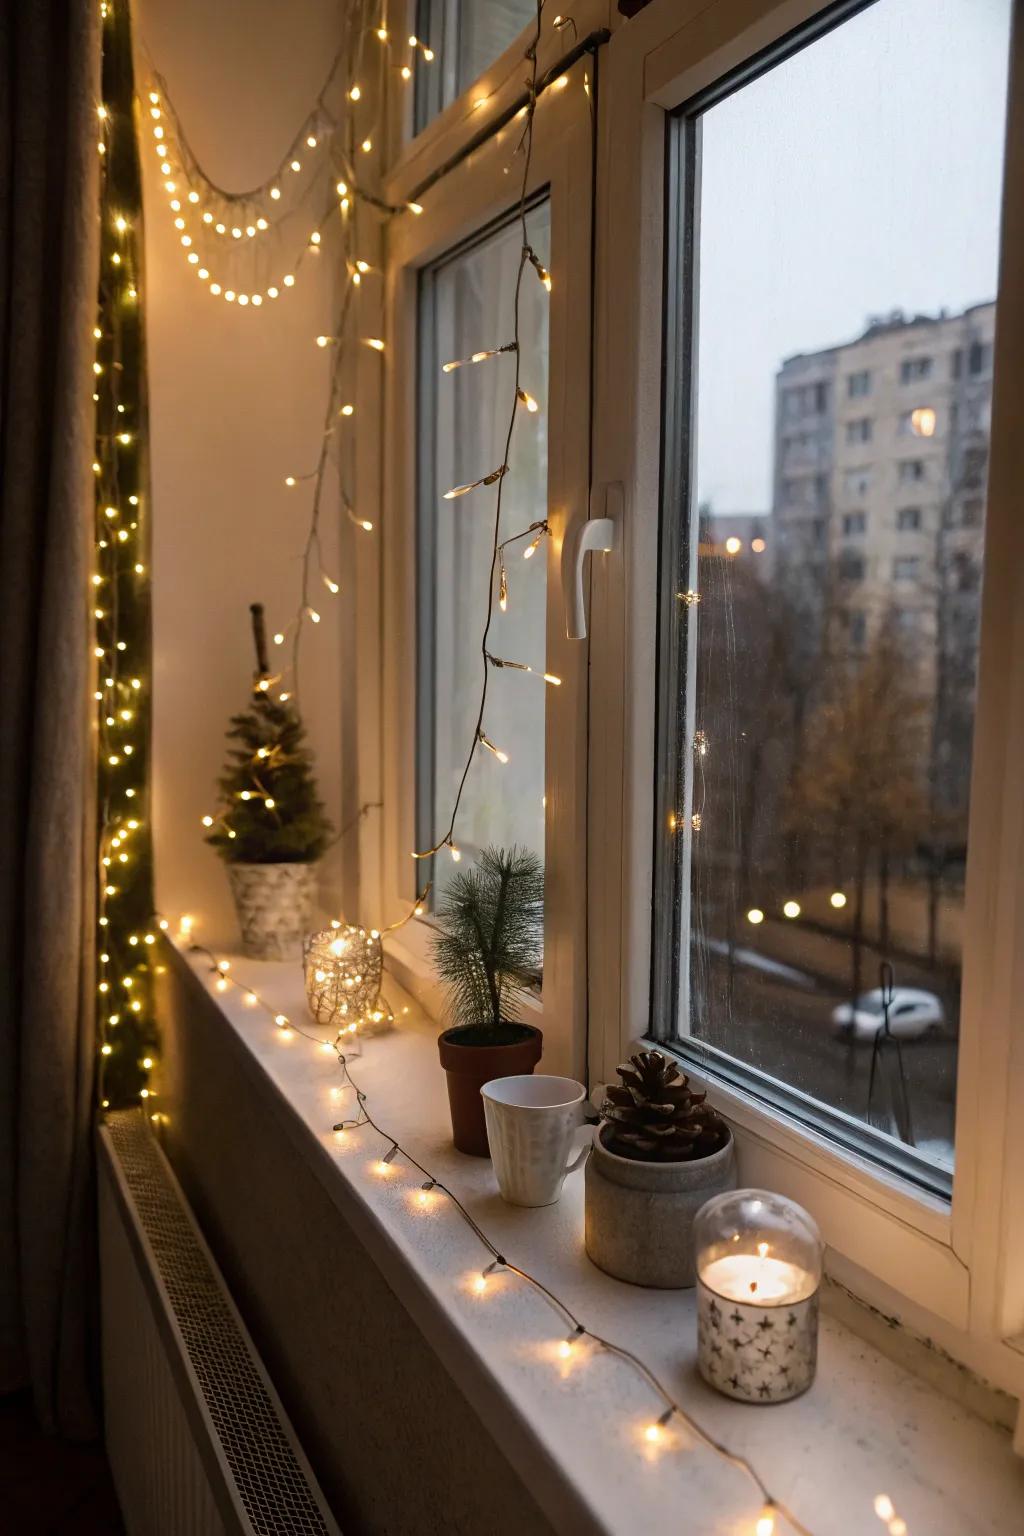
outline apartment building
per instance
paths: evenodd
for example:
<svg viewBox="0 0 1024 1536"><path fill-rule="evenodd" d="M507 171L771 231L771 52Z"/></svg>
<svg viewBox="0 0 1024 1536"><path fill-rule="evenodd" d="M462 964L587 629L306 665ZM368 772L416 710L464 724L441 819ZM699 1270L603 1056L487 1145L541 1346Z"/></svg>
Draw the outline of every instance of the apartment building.
<svg viewBox="0 0 1024 1536"><path fill-rule="evenodd" d="M775 447L771 541L776 578L805 623L801 641L811 655L858 656L869 647L885 623L894 628L905 669L903 681L924 701L937 758L943 762L941 800L954 812L967 804L976 663L996 305L989 301L956 314L874 317L855 341L785 360L776 378Z"/></svg>

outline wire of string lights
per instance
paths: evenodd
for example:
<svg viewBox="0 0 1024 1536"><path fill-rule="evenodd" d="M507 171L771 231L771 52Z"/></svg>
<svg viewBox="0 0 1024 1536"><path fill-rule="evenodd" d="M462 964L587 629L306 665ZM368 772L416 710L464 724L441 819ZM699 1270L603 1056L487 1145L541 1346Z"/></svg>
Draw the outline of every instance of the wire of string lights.
<svg viewBox="0 0 1024 1536"><path fill-rule="evenodd" d="M350 1061L359 1048L350 1036L356 1032L352 1026L339 1030L331 1041L301 1026L288 1015L270 1005L257 990L231 975L231 964L204 946L192 943L190 951L206 960L217 991L237 990L246 1005L257 1009L273 1021L274 1026L284 1037L297 1036L335 1054L343 1082L355 1095L356 1112L334 1123L332 1129L339 1138L367 1127L384 1141L386 1147L378 1163L386 1169L402 1164L422 1176L422 1193L438 1193L478 1239L487 1256L473 1287L483 1295L492 1276L504 1271L529 1287L559 1314L567 1333L560 1348L564 1358L587 1340L634 1371L650 1388L657 1410L642 1432L645 1442L653 1447L667 1440L673 1420L682 1425L710 1452L745 1476L755 1489L761 1503L750 1536L775 1536L778 1521L784 1521L796 1536L813 1536L811 1531L783 1501L773 1495L764 1477L748 1458L733 1450L702 1426L668 1389L654 1370L634 1351L587 1326L572 1306L548 1284L504 1253L472 1215L456 1192L419 1159L372 1112L368 1095L353 1076Z"/></svg>

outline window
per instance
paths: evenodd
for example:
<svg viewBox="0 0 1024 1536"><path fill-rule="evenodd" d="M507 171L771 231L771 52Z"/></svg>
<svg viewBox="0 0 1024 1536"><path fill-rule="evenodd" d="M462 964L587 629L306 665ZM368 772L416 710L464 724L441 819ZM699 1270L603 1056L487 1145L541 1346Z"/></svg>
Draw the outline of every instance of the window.
<svg viewBox="0 0 1024 1536"><path fill-rule="evenodd" d="M917 507L904 507L897 510L897 530L903 532L920 530L922 521L921 509Z"/></svg>
<svg viewBox="0 0 1024 1536"><path fill-rule="evenodd" d="M426 60L422 46L411 50L409 62L414 69L416 82L415 119L417 131L465 91L488 69L536 18L536 0L420 0L416 8L416 37L434 56Z"/></svg>
<svg viewBox="0 0 1024 1536"><path fill-rule="evenodd" d="M846 423L846 442L851 445L869 442L872 436L872 422L870 418L863 418Z"/></svg>
<svg viewBox="0 0 1024 1536"><path fill-rule="evenodd" d="M780 384L800 368L854 378L867 336L887 376L911 385L932 375L933 358L900 356L918 338L924 317L942 339L963 331L965 312L996 289L1004 58L993 55L977 9L957 3L943 9L943 46L921 52L920 10L912 0L889 0L855 12L789 55L680 111L671 140L669 302L693 321L668 325L662 558L676 592L699 590L698 607L663 600L654 947L654 1023L699 1070L939 1195L951 1191L960 998L960 942L975 685L971 647L958 648L945 621L945 592L961 579L949 554L896 555L894 486L931 481L938 497L950 496L958 448L931 460L898 458L896 441L875 444L872 465L836 468L840 493L866 514L863 552L838 549L835 564L809 561L803 539L776 544L772 583L714 578L694 544L689 509L713 494L719 507L777 504ZM946 133L949 60L993 67L985 123L950 163L933 152ZM859 529L853 510L829 521L832 537ZM834 441L841 427L830 391L822 415ZM845 442L867 442L866 420L845 423ZM864 100L871 99L871 151L865 152ZM896 989L888 1014L882 998L891 965Z"/></svg>
<svg viewBox="0 0 1024 1536"><path fill-rule="evenodd" d="M867 617L865 611L858 609L846 610L848 625L848 636L851 647L856 650L862 649L865 644L867 636Z"/></svg>
<svg viewBox="0 0 1024 1536"><path fill-rule="evenodd" d="M866 516L863 510L842 515L842 530L844 537L851 537L864 536L866 529Z"/></svg>
<svg viewBox="0 0 1024 1536"><path fill-rule="evenodd" d="M872 473L869 467L852 468L843 472L843 492L847 497L858 499L864 497L871 488Z"/></svg>
<svg viewBox="0 0 1024 1536"><path fill-rule="evenodd" d="M900 384L907 384L927 379L932 375L932 357L917 357L902 360L900 367Z"/></svg>
<svg viewBox="0 0 1024 1536"><path fill-rule="evenodd" d="M980 528L984 518L984 503L980 498L972 497L962 501L952 509L953 515L950 520L951 526L958 526L966 528Z"/></svg>
<svg viewBox="0 0 1024 1536"><path fill-rule="evenodd" d="M968 351L968 374L975 376L988 372L991 368L992 346L977 340L970 344Z"/></svg>
<svg viewBox="0 0 1024 1536"><path fill-rule="evenodd" d="M515 668L489 669L485 735L495 750L475 751L467 776L459 820L459 851L470 858L489 844L523 845L544 857L546 589L544 558L522 559L538 535L518 539L496 563L492 589L493 490L445 500L445 492L492 472L503 460L513 359L509 354L444 374L442 364L506 342L513 330L512 296L522 240L517 220L426 268L421 277L419 307L420 405L418 528L417 847L431 847L444 836L475 728L480 694L480 643L490 595L494 604L488 648L491 655L532 667L534 676ZM540 408L520 415L502 499L500 540L513 538L545 515L547 496L547 297L540 283L523 284L520 323L524 386ZM528 238L542 263L549 261L549 207L543 202L528 214ZM448 856L435 858L433 877L441 889L453 866ZM507 571L508 606L502 610L497 581L502 563ZM497 752L515 759L516 771L505 776Z"/></svg>
<svg viewBox="0 0 1024 1536"><path fill-rule="evenodd" d="M871 372L865 369L851 373L847 380L847 392L849 398L862 398L871 394Z"/></svg>

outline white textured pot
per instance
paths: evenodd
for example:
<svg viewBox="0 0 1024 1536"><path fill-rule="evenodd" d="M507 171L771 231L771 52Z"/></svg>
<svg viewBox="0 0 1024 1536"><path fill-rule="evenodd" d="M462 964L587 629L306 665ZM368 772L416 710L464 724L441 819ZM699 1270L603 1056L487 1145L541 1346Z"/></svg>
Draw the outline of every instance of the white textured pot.
<svg viewBox="0 0 1024 1536"><path fill-rule="evenodd" d="M681 1162L650 1162L630 1159L614 1154L603 1143L604 1130L596 1138L586 1167L585 1230L586 1253L597 1266L617 1278L641 1286L670 1289L692 1287L696 1281L693 1220L701 1206L714 1195L736 1187L734 1144L731 1132L727 1145L704 1159Z"/></svg>
<svg viewBox="0 0 1024 1536"><path fill-rule="evenodd" d="M306 863L228 863L227 870L241 930L243 953L250 958L273 960L289 960L300 956L304 938L313 926L313 917L317 888L317 864Z"/></svg>

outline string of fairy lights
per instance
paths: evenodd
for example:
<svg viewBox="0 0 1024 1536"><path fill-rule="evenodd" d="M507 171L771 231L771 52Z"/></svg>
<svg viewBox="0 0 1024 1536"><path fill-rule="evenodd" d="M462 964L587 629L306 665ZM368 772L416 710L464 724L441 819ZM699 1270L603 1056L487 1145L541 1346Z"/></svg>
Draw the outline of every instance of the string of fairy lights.
<svg viewBox="0 0 1024 1536"><path fill-rule="evenodd" d="M212 297L251 312L284 297L296 284L303 261L320 256L324 234L337 229L345 277L334 332L316 337L317 346L333 350L322 436L315 469L286 479L285 486L311 485L310 521L303 551L300 600L293 621L272 636L277 647L292 639L290 673L266 676L284 702L297 687L303 625L321 622L312 597L316 583L336 597L342 585L324 565L320 537L324 485L338 434L357 412L343 391L345 369L357 344L384 353L384 339L358 334L353 301L364 280L378 275L358 213L364 208L376 220L376 236L394 215L422 213L420 203L390 206L361 181L355 162L373 151L391 77L409 83L416 68L434 63L433 51L414 35L404 43L392 37L385 13L360 4L348 8L345 34L320 94L272 177L253 191L235 195L215 186L192 152L163 82L156 76L142 103L183 257ZM149 842L142 816L131 814L145 787L143 742L129 740L129 727L142 727L149 628L134 643L124 628L133 615L147 617L144 517L138 488L126 495L121 452L133 447L137 475L143 424L138 418L97 435L97 589L109 581L114 600L97 606L97 660L105 679L97 694L109 770L133 766L136 781L116 788L108 775L101 800L101 928L108 937L101 959L101 994L107 998L119 981L128 1015L143 1028L149 1003L140 995L149 976L148 954L168 922L126 923L111 870ZM753 1464L705 1430L638 1355L593 1330L546 1283L502 1254L455 1193L377 1120L349 1065L359 1049L359 1024L347 1024L329 1041L300 1026L231 973L231 962L193 944L209 963L217 991L238 990L245 1004L269 1016L282 1039L294 1034L333 1054L357 1109L332 1127L339 1138L366 1128L386 1143L375 1169L384 1177L403 1165L423 1179L414 1197L426 1208L440 1197L477 1237L487 1258L472 1286L482 1296L503 1272L529 1287L558 1312L566 1329L555 1348L563 1362L587 1345L607 1352L637 1373L652 1391L657 1410L640 1434L653 1449L670 1441L674 1422L750 1481L760 1501L751 1536L773 1536L780 1519L798 1536L812 1536L809 1530L771 1490ZM413 852L414 859L429 859L445 848L456 863L462 857L454 836L465 785L478 750L507 764L509 754L485 730L488 683L492 668L534 672L527 664L493 654L488 644L495 604L504 613L509 601L508 551L518 546L529 561L550 534L546 517L501 539L502 498L519 411L535 414L539 404L521 384L520 293L527 267L549 293L553 280L528 242L526 212L539 86L538 51L542 30L543 0L538 0L535 28L525 55L530 71L522 134L516 153L523 155L518 217L523 239L515 282L512 338L502 345L445 363L444 373L512 353L515 367L502 463L445 494L448 500L496 487L486 620L481 639L481 690L477 720L445 833L432 848ZM123 316L139 303L138 199L129 215L108 199L109 177L104 185L104 220L117 240L106 255L117 282L102 285L96 381L108 380L107 413L128 417L131 409L118 388L125 371L118 328L104 307L104 292ZM265 237L283 229L315 192L316 178L302 179L310 166L334 185L328 208L309 226L301 251L272 280L231 287L225 263L242 250L264 261ZM101 152L107 156L116 122L133 144L130 84L127 99L103 94ZM891 1536L906 1536L907 1526L886 1494L877 1495L873 1510ZM153 1056L135 1049L138 1098L148 1099ZM341 484L344 515L362 533L373 533L375 523L354 506ZM366 44L380 44L370 92L360 84ZM109 1032L122 1023L117 1009L100 1037L104 1063L114 1050ZM551 25L557 34L576 29L571 18L557 15ZM358 119L367 93L378 110L373 121ZM422 913L429 884L401 922ZM181 918L179 938L191 943L191 918ZM341 84L341 111L330 107L331 90ZM545 671L534 676L556 688L562 680ZM115 18L114 0L102 7L106 22ZM115 940L130 957L114 959ZM564 88L568 77L556 74L551 83Z"/></svg>
<svg viewBox="0 0 1024 1536"><path fill-rule="evenodd" d="M270 1019L278 1036L285 1041L297 1037L336 1058L343 1082L332 1093L333 1098L351 1090L355 1111L332 1124L334 1137L342 1140L367 1129L384 1142L384 1150L370 1165L375 1177L388 1178L405 1168L414 1178L413 1199L425 1212L443 1204L469 1228L484 1249L484 1263L470 1285L475 1296L485 1297L502 1274L513 1277L539 1295L560 1317L565 1328L554 1342L554 1359L569 1363L588 1346L613 1356L635 1372L650 1389L657 1409L637 1430L638 1443L652 1452L670 1447L674 1426L681 1426L715 1456L748 1478L761 1502L750 1531L751 1536L775 1536L782 1521L798 1536L813 1536L809 1527L775 1494L752 1462L709 1432L666 1386L654 1370L636 1353L589 1326L560 1294L530 1271L513 1260L494 1242L451 1187L425 1164L372 1112L368 1095L353 1075L350 1061L359 1053L358 1026L346 1025L330 1040L296 1023L292 1017L267 1001L256 988L232 975L232 963L202 945L189 942L190 951L207 962L216 992L236 991L244 1003ZM875 1495L872 1509L889 1536L908 1536L908 1525L886 1492Z"/></svg>
<svg viewBox="0 0 1024 1536"><path fill-rule="evenodd" d="M155 1049L150 960L157 936L150 923L153 901L148 796L150 638L144 329L142 320L141 195L137 142L132 116L133 94L130 17L127 5L108 0L101 8L103 28L101 99L97 104L97 146L100 156L100 268L94 336L95 478L95 538L92 582L97 758L97 908L98 1094L102 1107L148 1099Z"/></svg>

